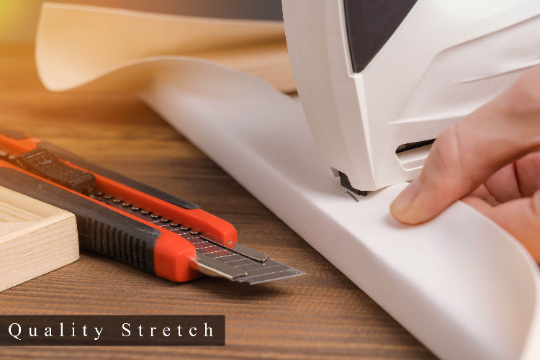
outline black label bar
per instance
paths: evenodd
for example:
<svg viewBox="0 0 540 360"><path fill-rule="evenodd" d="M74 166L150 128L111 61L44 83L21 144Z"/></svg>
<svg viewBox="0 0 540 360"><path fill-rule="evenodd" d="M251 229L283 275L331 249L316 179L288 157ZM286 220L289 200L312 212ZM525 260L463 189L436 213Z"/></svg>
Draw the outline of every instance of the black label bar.
<svg viewBox="0 0 540 360"><path fill-rule="evenodd" d="M132 316L128 315L114 316L64 315L37 315L13 316L0 316L0 346L225 346L225 316L170 316L166 315L152 316Z"/></svg>

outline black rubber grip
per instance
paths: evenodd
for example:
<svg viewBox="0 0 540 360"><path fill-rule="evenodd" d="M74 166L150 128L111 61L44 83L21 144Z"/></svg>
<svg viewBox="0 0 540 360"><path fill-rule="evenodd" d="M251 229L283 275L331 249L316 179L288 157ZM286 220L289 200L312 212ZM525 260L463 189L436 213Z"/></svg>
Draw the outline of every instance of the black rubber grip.
<svg viewBox="0 0 540 360"><path fill-rule="evenodd" d="M392 36L410 12L418 0L343 0L345 12L351 57L354 72L359 73L363 71Z"/></svg>
<svg viewBox="0 0 540 360"><path fill-rule="evenodd" d="M154 274L154 247L162 232L158 230L92 201L84 196L75 194L63 188L51 184L11 168L0 168L0 186L4 187L65 210L72 213L76 216L80 247L106 255Z"/></svg>
<svg viewBox="0 0 540 360"><path fill-rule="evenodd" d="M100 166L89 162L79 156L74 154L51 143L44 141L40 141L37 146L41 149L45 149L59 158L70 162L75 165L102 176L162 200L188 210L201 208L199 206L184 200L176 197L157 189Z"/></svg>

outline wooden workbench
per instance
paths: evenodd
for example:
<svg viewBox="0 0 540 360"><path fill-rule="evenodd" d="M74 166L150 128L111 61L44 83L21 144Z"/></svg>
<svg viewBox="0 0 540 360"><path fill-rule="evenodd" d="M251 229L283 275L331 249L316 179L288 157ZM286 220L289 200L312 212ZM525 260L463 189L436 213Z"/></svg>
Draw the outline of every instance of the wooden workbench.
<svg viewBox="0 0 540 360"><path fill-rule="evenodd" d="M87 348L0 348L0 357L55 359L159 359L167 357L207 359L434 359L433 355L357 287L213 162L132 94L49 93L39 82L34 65L32 46L0 46L0 127L23 131L66 148L90 160L202 206L206 210L234 224L243 244L266 253L275 259L305 271L309 275L252 287L207 277L183 284L176 284L153 276L99 255L83 252L78 262L0 293L0 314L226 314L226 347L200 348L101 347ZM234 54L209 54L208 57L264 77L285 92L295 91L283 44L273 44L257 56L248 54L235 62Z"/></svg>

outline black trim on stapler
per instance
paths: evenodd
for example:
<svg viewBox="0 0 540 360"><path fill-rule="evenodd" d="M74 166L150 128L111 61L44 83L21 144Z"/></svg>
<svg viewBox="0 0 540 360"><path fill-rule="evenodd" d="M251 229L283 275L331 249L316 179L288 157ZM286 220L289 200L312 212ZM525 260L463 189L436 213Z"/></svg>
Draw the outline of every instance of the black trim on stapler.
<svg viewBox="0 0 540 360"><path fill-rule="evenodd" d="M429 140L411 143L403 144L399 146L396 150L396 154L403 153L403 152L412 150L425 146L430 145L434 143L436 139L431 139L433 140Z"/></svg>
<svg viewBox="0 0 540 360"><path fill-rule="evenodd" d="M345 13L352 66L355 73L361 73L375 57L392 36L410 12L418 0L343 0Z"/></svg>
<svg viewBox="0 0 540 360"><path fill-rule="evenodd" d="M353 188L349 180L347 175L341 172L339 172L340 182L341 180L341 186L354 193L355 194L362 196L367 196L368 192L367 191L363 191Z"/></svg>

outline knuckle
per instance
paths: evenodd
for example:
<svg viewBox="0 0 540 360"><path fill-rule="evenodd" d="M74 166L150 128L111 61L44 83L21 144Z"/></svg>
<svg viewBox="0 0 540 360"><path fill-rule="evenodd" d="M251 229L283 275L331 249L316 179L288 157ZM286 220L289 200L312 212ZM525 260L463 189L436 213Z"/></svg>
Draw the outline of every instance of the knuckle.
<svg viewBox="0 0 540 360"><path fill-rule="evenodd" d="M438 156L440 163L444 168L447 178L441 180L448 182L447 186L455 189L451 192L455 191L459 193L466 191L470 192L477 188L480 184L478 170L475 164L474 158L469 155L471 151L470 136L465 135L471 131L465 123L461 121L448 128L442 135L441 143L445 144L439 150Z"/></svg>
<svg viewBox="0 0 540 360"><path fill-rule="evenodd" d="M437 140L436 140L432 149L433 159L443 171L454 170L461 167L460 165L461 161L460 141L458 137L457 125L452 125L439 136Z"/></svg>
<svg viewBox="0 0 540 360"><path fill-rule="evenodd" d="M426 163L427 170L427 175L437 182L437 188L443 191L450 193L463 190L463 188L468 188L470 185L466 176L461 176L464 171L461 155L462 153L461 146L462 146L458 133L457 125L452 125L438 137L433 146L428 160Z"/></svg>

